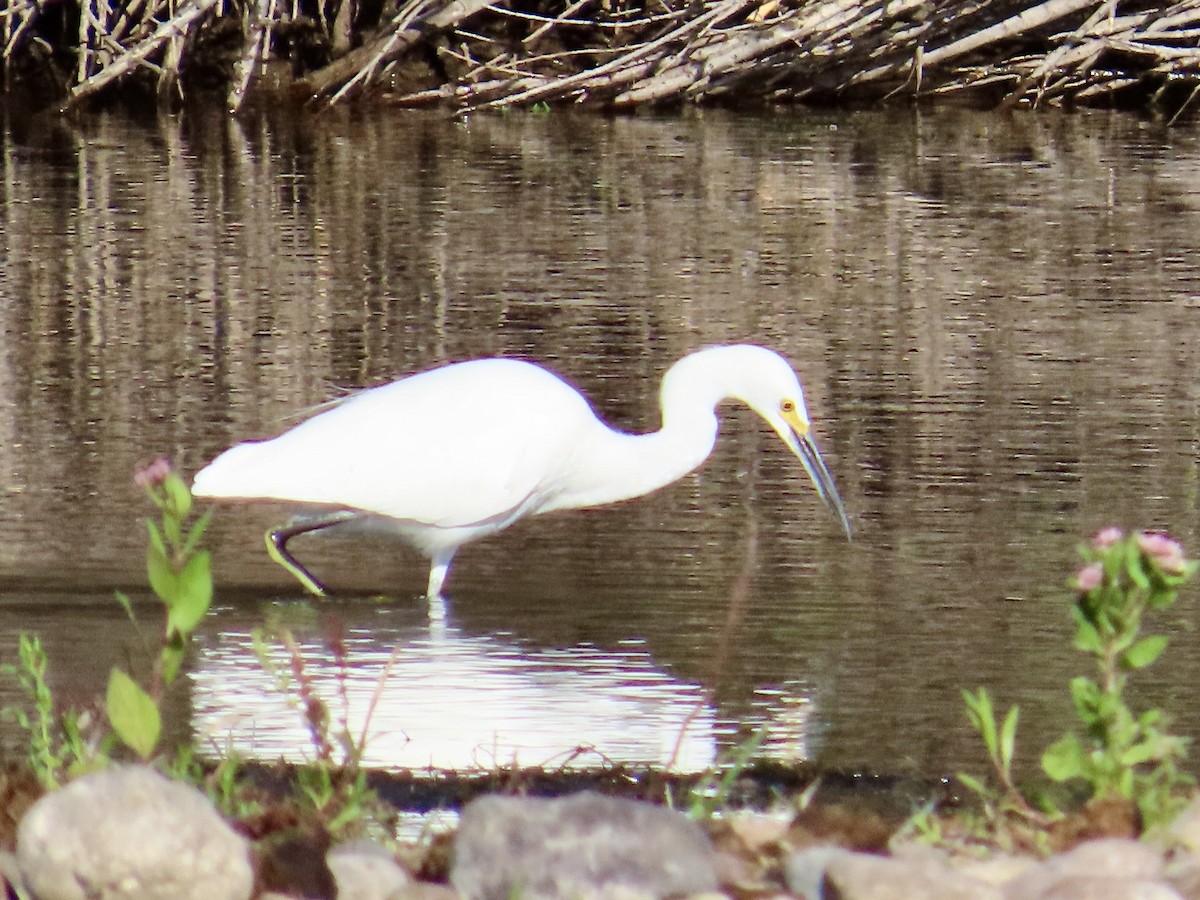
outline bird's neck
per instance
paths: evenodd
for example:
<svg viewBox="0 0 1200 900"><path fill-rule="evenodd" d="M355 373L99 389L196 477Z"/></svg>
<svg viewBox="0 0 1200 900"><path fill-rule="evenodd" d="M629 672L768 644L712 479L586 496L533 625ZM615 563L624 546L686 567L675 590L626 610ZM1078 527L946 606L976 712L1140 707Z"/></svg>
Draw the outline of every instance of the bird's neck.
<svg viewBox="0 0 1200 900"><path fill-rule="evenodd" d="M713 407L693 406L687 409L673 409L660 430L646 434L634 434L606 431L577 450L572 462L570 483L565 485L560 500L548 508L579 508L602 505L643 496L678 480L701 465L711 455L719 428Z"/></svg>

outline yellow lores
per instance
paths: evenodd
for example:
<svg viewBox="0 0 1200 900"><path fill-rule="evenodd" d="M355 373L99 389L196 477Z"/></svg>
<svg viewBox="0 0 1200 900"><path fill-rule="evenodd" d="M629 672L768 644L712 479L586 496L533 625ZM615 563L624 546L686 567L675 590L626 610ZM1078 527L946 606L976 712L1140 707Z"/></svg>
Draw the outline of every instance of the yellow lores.
<svg viewBox="0 0 1200 900"><path fill-rule="evenodd" d="M648 494L699 467L712 452L718 429L715 407L726 398L744 402L768 423L800 461L819 494L850 535L850 525L835 484L811 436L803 390L791 366L777 353L757 345L714 346L685 356L666 372L660 390L662 428L646 435L620 433L603 424L580 393L556 375L533 363L504 359L483 359L453 364L359 392L271 440L241 443L225 451L195 476L193 491L199 497L290 501L306 509L303 515L268 535L268 551L311 591L324 592L319 582L285 549L289 539L299 534L340 525L382 527L399 535L431 559L427 595L438 598L454 553L466 543L490 535L527 516L558 510L597 506Z"/></svg>

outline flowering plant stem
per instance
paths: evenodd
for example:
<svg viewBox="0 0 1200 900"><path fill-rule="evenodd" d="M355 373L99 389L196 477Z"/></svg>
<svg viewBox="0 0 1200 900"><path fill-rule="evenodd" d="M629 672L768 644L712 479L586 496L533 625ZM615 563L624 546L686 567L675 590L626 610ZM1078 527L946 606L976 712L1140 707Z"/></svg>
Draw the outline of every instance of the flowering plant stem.
<svg viewBox="0 0 1200 900"><path fill-rule="evenodd" d="M192 633L210 609L212 598L211 560L209 552L198 548L211 516L208 512L188 526L193 501L189 489L167 460L160 458L135 474L135 482L145 490L160 512L160 521L146 519L149 542L147 553L147 574L152 589L166 609L161 645L145 688L123 670L115 668L110 673L105 706L109 721L118 738L144 760L154 754L161 732L160 705L167 688L173 683L183 664ZM118 597L129 612L133 611L127 597Z"/></svg>
<svg viewBox="0 0 1200 900"><path fill-rule="evenodd" d="M1186 740L1169 733L1167 715L1155 708L1137 716L1125 702L1124 691L1131 674L1152 664L1168 646L1166 636L1141 634L1144 613L1166 609L1176 601L1178 589L1194 575L1198 563L1186 559L1179 544L1164 534L1142 533L1126 536L1117 528L1107 528L1081 551L1085 564L1076 577L1077 600L1072 612L1076 623L1075 647L1093 657L1098 677L1078 676L1069 685L1076 712L1084 727L1082 734L1068 733L1043 753L1042 768L1055 782L1080 779L1089 785L1093 798L1121 797L1136 802L1147 825L1159 823L1178 806L1178 789L1192 782L1178 769L1186 755Z"/></svg>

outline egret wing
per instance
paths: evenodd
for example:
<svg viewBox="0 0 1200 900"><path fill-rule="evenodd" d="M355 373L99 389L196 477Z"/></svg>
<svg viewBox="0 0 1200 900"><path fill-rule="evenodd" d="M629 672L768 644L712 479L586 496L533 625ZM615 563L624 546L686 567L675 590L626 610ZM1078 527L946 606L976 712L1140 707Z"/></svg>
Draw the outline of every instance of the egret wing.
<svg viewBox="0 0 1200 900"><path fill-rule="evenodd" d="M481 360L442 368L360 393L271 440L237 445L196 476L197 493L210 496L277 499L347 507L445 528L505 520L554 490L559 471L595 416L580 395L551 373L531 364L503 360Z"/></svg>

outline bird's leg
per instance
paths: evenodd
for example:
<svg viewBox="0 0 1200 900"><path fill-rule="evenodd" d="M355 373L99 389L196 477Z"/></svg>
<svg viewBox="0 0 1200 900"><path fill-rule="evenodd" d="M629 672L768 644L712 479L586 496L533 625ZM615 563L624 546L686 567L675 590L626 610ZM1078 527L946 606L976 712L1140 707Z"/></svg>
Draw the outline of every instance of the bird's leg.
<svg viewBox="0 0 1200 900"><path fill-rule="evenodd" d="M295 536L327 528L354 519L356 514L347 510L342 510L326 516L294 520L291 524L268 530L265 535L265 542L268 553L272 559L291 574L309 591L317 596L325 596L326 590L319 580L287 550L286 545Z"/></svg>
<svg viewBox="0 0 1200 900"><path fill-rule="evenodd" d="M449 567L457 548L440 551L433 555L426 594L427 599L431 601L442 599L441 591L448 572Z"/></svg>

